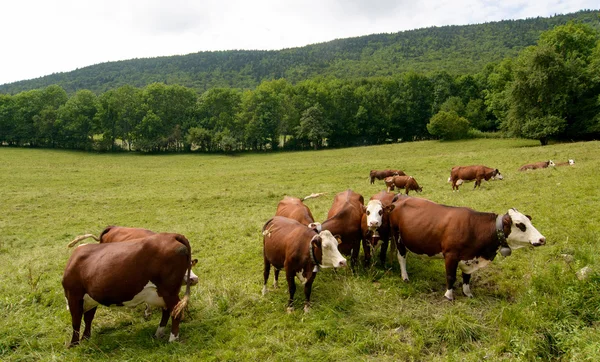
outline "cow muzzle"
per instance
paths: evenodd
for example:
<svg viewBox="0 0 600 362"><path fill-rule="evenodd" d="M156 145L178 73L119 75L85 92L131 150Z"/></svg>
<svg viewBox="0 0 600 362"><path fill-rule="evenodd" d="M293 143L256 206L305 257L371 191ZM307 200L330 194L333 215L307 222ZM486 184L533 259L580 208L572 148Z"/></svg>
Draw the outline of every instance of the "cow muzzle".
<svg viewBox="0 0 600 362"><path fill-rule="evenodd" d="M541 246L546 244L546 239L545 237L541 237L538 241L532 243L533 246L538 247L536 246Z"/></svg>

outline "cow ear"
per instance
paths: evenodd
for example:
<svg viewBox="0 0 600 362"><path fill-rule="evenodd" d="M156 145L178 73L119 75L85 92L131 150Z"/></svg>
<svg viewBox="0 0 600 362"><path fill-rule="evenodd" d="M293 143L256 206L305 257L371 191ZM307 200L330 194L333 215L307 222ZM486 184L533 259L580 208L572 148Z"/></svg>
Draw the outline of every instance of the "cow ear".
<svg viewBox="0 0 600 362"><path fill-rule="evenodd" d="M391 204L385 207L385 211L388 213L390 213L394 210L395 206L394 204Z"/></svg>
<svg viewBox="0 0 600 362"><path fill-rule="evenodd" d="M342 243L342 239L340 235L338 234L337 234L333 237L337 240L338 244L338 245Z"/></svg>
<svg viewBox="0 0 600 362"><path fill-rule="evenodd" d="M530 215L529 215L525 215L531 222L532 218Z"/></svg>
<svg viewBox="0 0 600 362"><path fill-rule="evenodd" d="M194 259L191 261L191 265L192 267L194 266L198 263L198 259Z"/></svg>
<svg viewBox="0 0 600 362"><path fill-rule="evenodd" d="M320 248L321 246L321 239L320 235L316 235L312 238L311 243L311 245Z"/></svg>

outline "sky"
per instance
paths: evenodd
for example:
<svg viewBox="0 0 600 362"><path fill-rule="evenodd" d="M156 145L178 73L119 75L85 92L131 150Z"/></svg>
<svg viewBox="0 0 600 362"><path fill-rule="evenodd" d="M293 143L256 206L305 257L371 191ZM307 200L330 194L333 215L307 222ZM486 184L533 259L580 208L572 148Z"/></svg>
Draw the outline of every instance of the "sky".
<svg viewBox="0 0 600 362"><path fill-rule="evenodd" d="M203 51L228 50L275 50L297 47L344 38L380 33L389 33L434 26L475 24L510 19L522 19L540 16L544 17L600 7L598 0L327 0L45 0L4 0L0 5L0 84L36 78L54 73L65 72L104 62L149 57L181 55Z"/></svg>

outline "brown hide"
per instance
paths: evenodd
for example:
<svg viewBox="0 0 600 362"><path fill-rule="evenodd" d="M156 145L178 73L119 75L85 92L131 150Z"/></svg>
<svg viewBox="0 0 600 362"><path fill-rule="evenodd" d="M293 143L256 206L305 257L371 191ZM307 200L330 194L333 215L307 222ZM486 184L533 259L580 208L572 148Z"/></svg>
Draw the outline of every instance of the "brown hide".
<svg viewBox="0 0 600 362"><path fill-rule="evenodd" d="M549 165L550 161L546 161L544 162L540 162L529 164L524 165L519 168L518 170L521 171L531 170L543 168L547 168Z"/></svg>
<svg viewBox="0 0 600 362"><path fill-rule="evenodd" d="M371 256L371 248L377 244L378 240L381 240L380 260L382 264L385 264L386 255L389 243L390 232L389 223L389 214L384 211L382 218L382 224L378 229L379 237L377 241L373 236L373 232L369 230L367 223L367 215L364 213L361 220L361 228L363 235L363 248L365 253L365 257L368 261ZM396 194L392 192L382 191L372 196L369 200L380 200L384 208L387 206L391 205ZM370 242L371 247L370 247L365 243Z"/></svg>
<svg viewBox="0 0 600 362"><path fill-rule="evenodd" d="M385 170L371 170L370 173L370 183L373 184L375 179L382 180L386 178L386 177L390 177L396 175L405 175L405 173L401 170L395 170L387 169Z"/></svg>
<svg viewBox="0 0 600 362"><path fill-rule="evenodd" d="M459 190L459 184L457 184L457 180L470 181L475 180L474 188L480 186L482 180L488 180L499 173L498 169L496 169L481 165L474 165L470 166L456 166L451 169L451 174L452 190Z"/></svg>
<svg viewBox="0 0 600 362"><path fill-rule="evenodd" d="M314 230L309 228L295 220L280 216L275 216L264 224L263 229L264 280L264 286L266 286L269 276L271 264L275 269L275 281L278 281L279 270L285 269L289 293L288 309L292 307L296 287L294 278L297 272L301 272L307 281L304 285L305 305L309 306L312 284L316 276L314 269L315 265L311 259L309 251L313 237L318 235ZM321 260L322 252L319 248L315 248L315 256L317 260Z"/></svg>
<svg viewBox="0 0 600 362"><path fill-rule="evenodd" d="M361 221L364 213L364 200L363 196L349 189L339 193L335 197L332 206L327 215L327 220L322 223L322 230L328 230L334 235L340 235L342 242L337 249L344 255L351 255L352 267L358 259L362 237Z"/></svg>
<svg viewBox="0 0 600 362"><path fill-rule="evenodd" d="M458 264L460 260L470 260L477 257L483 257L488 260L493 260L500 243L496 236L496 214L479 212L465 207L452 207L438 204L424 199L411 197L403 197L394 203L395 207L390 214L390 225L392 236L401 255L405 257L407 249L417 254L425 254L429 256L443 255L446 267L447 289L452 289L455 281ZM504 235L510 234L511 218L506 214L503 219ZM467 283L471 275L463 273L463 281Z"/></svg>
<svg viewBox="0 0 600 362"><path fill-rule="evenodd" d="M411 176L392 176L394 177L389 177L385 179L385 183L388 191L393 191L396 187L400 190L401 189L405 189L405 194L408 195L409 191L412 190L418 192L422 192L422 188L418 184L415 178Z"/></svg>
<svg viewBox="0 0 600 362"><path fill-rule="evenodd" d="M120 305L132 299L150 282L156 285L158 294L164 299L166 307L159 326L165 326L171 313L180 301L179 294L184 276L191 271L191 248L189 242L182 234L161 233L123 243L116 242L83 245L75 249L67 263L63 276L62 282L72 319L73 335L69 346L73 346L79 343L81 319L84 315L85 327L83 338L89 338L91 334L91 325L96 309L96 307L84 313L83 308L83 298L86 293L93 299L103 305ZM180 317L178 313L173 315L171 334L178 336ZM185 304L189 296L189 282L186 288Z"/></svg>
<svg viewBox="0 0 600 362"><path fill-rule="evenodd" d="M297 221L304 225L308 225L314 222L314 218L310 210L303 202L300 198L295 197L285 196L284 199L279 202L277 207L276 216L281 216L289 218Z"/></svg>
<svg viewBox="0 0 600 362"><path fill-rule="evenodd" d="M101 232L99 239L100 239L100 243L105 243L118 242L141 238L142 238L156 234L156 233L147 229L139 228L126 227L116 226L109 226Z"/></svg>

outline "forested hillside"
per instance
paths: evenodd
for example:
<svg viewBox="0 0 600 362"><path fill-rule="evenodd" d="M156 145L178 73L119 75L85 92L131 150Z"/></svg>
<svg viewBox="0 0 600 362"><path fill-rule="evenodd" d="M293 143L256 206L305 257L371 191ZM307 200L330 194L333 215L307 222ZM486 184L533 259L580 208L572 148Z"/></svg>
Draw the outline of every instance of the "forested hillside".
<svg viewBox="0 0 600 362"><path fill-rule="evenodd" d="M217 87L253 89L264 80L284 78L292 84L319 76L332 76L343 79L380 76L393 76L409 71L425 74L435 71L445 71L453 75L478 73L486 64L515 56L526 47L535 44L541 33L571 20L588 24L598 30L598 11L582 11L577 13L544 18L535 18L523 20L511 20L475 25L434 27L389 34L377 34L338 40L277 51L241 50L196 53L185 55L109 62L87 67L70 72L53 74L35 79L0 85L0 93L14 94L51 85L60 85L70 95L83 88L98 94L125 85L143 87L155 82L180 85L200 92Z"/></svg>

